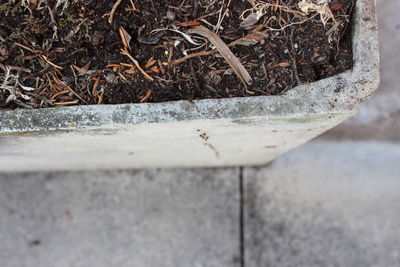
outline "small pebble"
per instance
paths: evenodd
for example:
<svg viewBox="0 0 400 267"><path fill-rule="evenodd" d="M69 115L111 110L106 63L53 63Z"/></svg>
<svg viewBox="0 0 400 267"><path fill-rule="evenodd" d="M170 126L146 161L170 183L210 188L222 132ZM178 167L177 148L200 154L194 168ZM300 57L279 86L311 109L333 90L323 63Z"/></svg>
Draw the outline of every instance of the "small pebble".
<svg viewBox="0 0 400 267"><path fill-rule="evenodd" d="M157 44L160 40L160 38L158 37L139 37L138 40L140 43L152 45Z"/></svg>
<svg viewBox="0 0 400 267"><path fill-rule="evenodd" d="M116 77L114 73L107 73L105 76L107 82L110 83L115 83L116 79L115 79Z"/></svg>
<svg viewBox="0 0 400 267"><path fill-rule="evenodd" d="M167 12L167 18L172 21L174 20L176 16L175 13L169 10Z"/></svg>

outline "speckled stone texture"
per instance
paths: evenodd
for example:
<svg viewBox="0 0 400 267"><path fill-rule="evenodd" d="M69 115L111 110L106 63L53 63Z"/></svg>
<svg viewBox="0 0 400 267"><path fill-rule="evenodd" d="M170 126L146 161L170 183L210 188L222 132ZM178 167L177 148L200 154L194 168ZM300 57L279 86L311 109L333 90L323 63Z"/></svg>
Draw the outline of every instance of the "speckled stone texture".
<svg viewBox="0 0 400 267"><path fill-rule="evenodd" d="M266 167L258 168L245 168L243 175L246 180L244 192L245 236L245 267L271 266L284 267L324 267L333 266L370 267L398 267L400 260L400 237L398 233L400 226L400 145L392 143L366 142L318 142L314 141L278 159Z"/></svg>
<svg viewBox="0 0 400 267"><path fill-rule="evenodd" d="M23 175L0 175L0 266L5 267L80 267L84 266L107 267L189 267L218 267L222 266L239 267L240 258L239 241L239 193L238 186L239 168L214 170L158 170L111 172L34 173Z"/></svg>

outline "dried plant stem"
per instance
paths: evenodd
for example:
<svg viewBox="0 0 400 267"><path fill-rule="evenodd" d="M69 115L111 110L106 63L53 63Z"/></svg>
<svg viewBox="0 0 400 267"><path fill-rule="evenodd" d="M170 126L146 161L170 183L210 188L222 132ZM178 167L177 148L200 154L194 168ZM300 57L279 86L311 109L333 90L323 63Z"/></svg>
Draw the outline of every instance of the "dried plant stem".
<svg viewBox="0 0 400 267"><path fill-rule="evenodd" d="M211 50L207 51L202 51L190 54L186 56L175 60L170 63L170 65L178 65L192 58L203 56L207 56L215 54L219 52L218 50ZM234 41L228 44L228 47L233 47L240 43L241 41L247 37L248 36L244 36L244 37Z"/></svg>
<svg viewBox="0 0 400 267"><path fill-rule="evenodd" d="M111 11L109 15L109 20L107 21L111 24L112 23L115 12L119 5L121 4L122 0L117 0L113 6Z"/></svg>
<svg viewBox="0 0 400 267"><path fill-rule="evenodd" d="M202 51L190 54L186 56L175 60L170 63L170 65L178 65L192 58L203 56L206 56L215 54L219 51L215 50L211 50L207 51Z"/></svg>
<svg viewBox="0 0 400 267"><path fill-rule="evenodd" d="M154 78L149 75L140 65L138 61L125 49L121 49L121 54L128 56L135 65L144 76L151 81L154 81Z"/></svg>

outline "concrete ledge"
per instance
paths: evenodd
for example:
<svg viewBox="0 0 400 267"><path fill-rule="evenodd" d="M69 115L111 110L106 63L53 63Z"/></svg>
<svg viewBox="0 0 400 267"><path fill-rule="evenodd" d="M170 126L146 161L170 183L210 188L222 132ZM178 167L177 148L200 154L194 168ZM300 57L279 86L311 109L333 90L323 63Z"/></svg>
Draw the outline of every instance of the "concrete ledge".
<svg viewBox="0 0 400 267"><path fill-rule="evenodd" d="M335 126L355 113L360 105L373 94L379 83L379 61L376 17L374 0L358 0L355 9L353 48L355 64L353 70L313 83L296 87L284 95L198 101L192 102L184 101L153 104L142 104L107 106L86 106L52 109L5 111L0 112L0 170L7 171L41 170L46 165L54 169L75 169L98 168L101 163L92 159L88 160L88 156L111 153L103 155L106 168L117 168L163 166L225 166L239 164L262 164ZM135 158L128 161L125 157L126 152L136 154ZM254 152L263 149L266 145L268 149L262 152ZM65 161L61 162L54 157L61 157ZM93 141L88 149L88 139ZM89 150L92 154L86 155Z"/></svg>

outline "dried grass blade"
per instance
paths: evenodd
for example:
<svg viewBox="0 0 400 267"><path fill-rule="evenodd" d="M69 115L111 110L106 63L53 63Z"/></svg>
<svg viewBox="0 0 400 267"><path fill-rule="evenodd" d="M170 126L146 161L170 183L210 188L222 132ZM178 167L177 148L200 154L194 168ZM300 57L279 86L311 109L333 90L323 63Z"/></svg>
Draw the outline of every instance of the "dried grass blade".
<svg viewBox="0 0 400 267"><path fill-rule="evenodd" d="M232 52L229 48L216 33L213 32L203 26L197 26L192 28L190 32L198 34L206 38L216 47L219 52L229 64L242 82L247 86L251 84L252 80L251 76L245 68L240 61Z"/></svg>
<svg viewBox="0 0 400 267"><path fill-rule="evenodd" d="M192 44L198 46L202 44L197 43L187 34L178 30L175 29L171 29L169 30L180 34L188 41ZM198 27L200 27L199 25Z"/></svg>

